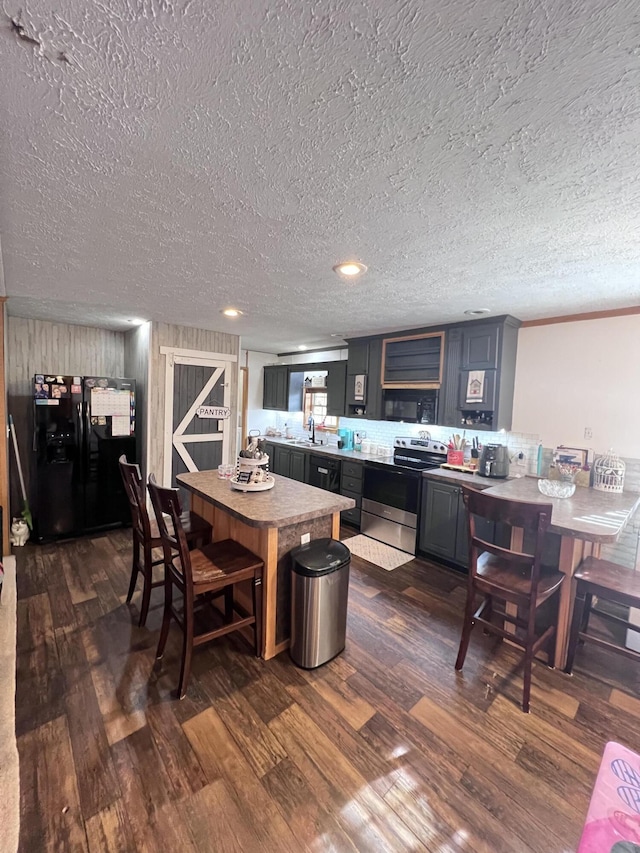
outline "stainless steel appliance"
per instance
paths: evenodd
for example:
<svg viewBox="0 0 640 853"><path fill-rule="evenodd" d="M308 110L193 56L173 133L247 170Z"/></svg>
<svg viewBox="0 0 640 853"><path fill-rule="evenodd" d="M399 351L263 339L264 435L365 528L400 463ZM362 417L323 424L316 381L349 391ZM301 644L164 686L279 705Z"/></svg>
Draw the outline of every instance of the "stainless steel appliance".
<svg viewBox="0 0 640 853"><path fill-rule="evenodd" d="M325 490L336 493L340 492L340 476L341 462L326 456L321 456L311 455L309 461L309 467L308 484Z"/></svg>
<svg viewBox="0 0 640 853"><path fill-rule="evenodd" d="M118 464L119 457L124 454L129 462L137 462L135 427L135 380L100 377L82 377L44 373L35 375L33 388L34 430L33 439L35 486L34 517L35 535L38 540L74 535L130 522L130 511Z"/></svg>
<svg viewBox="0 0 640 853"><path fill-rule="evenodd" d="M480 458L478 473L483 476L493 478L506 478L509 473L509 462L508 449L505 445L499 444L487 444L483 446Z"/></svg>
<svg viewBox="0 0 640 853"><path fill-rule="evenodd" d="M362 512L361 517L361 533L412 554L416 554L416 533L421 487L421 471L437 467L446 461L447 449L441 442L411 437L396 437L394 441L394 451L393 462L366 461L364 466Z"/></svg>
<svg viewBox="0 0 640 853"><path fill-rule="evenodd" d="M384 391L383 404L384 419L409 423L436 424L437 414L438 390L431 390L388 389Z"/></svg>

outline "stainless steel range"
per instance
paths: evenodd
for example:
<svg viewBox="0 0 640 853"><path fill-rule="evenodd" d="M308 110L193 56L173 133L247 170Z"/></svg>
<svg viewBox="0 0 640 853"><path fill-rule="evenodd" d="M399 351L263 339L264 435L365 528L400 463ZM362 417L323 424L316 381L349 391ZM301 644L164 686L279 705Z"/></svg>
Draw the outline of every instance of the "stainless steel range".
<svg viewBox="0 0 640 853"><path fill-rule="evenodd" d="M439 467L442 463L446 462L447 448L442 442L426 439L410 437L396 437L394 441L394 465L421 470Z"/></svg>
<svg viewBox="0 0 640 853"><path fill-rule="evenodd" d="M361 533L409 553L416 554L416 535L421 487L421 471L437 467L447 460L447 448L442 442L412 437L396 437L394 441L394 452L393 461L366 461L364 467L363 493L361 520Z"/></svg>

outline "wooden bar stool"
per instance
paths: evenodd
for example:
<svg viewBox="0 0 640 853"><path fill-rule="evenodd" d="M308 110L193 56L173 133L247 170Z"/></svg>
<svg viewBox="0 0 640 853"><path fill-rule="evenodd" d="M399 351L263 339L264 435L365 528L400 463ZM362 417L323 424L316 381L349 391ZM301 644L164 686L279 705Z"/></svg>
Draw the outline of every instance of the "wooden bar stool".
<svg viewBox="0 0 640 853"><path fill-rule="evenodd" d="M249 626L253 626L255 655L260 657L262 630L262 576L264 564L260 558L234 540L226 539L190 552L181 520L181 506L178 488L160 488L151 474L148 486L163 546L165 571L165 602L162 627L156 656L158 660L163 656L172 616L183 631L182 661L177 694L182 699L185 695L189 679L193 647L229 633ZM214 609L210 599L224 595L224 620L222 626L194 635L194 612L197 604ZM247 614L234 599L234 586L245 581L251 582L253 613ZM173 592L175 586L183 595L183 613L178 613L173 605ZM172 523L171 527L167 522L167 515Z"/></svg>
<svg viewBox="0 0 640 853"><path fill-rule="evenodd" d="M144 582L139 622L140 627L146 623L152 588L164 585L164 580L153 582L153 567L163 563L163 557L153 561L152 550L163 547L156 520L149 518L145 497L144 486L138 465L127 462L124 454L119 459L119 465L130 507L132 519L133 543L132 572L126 602L130 602L134 593L139 573L143 575ZM203 546L211 542L212 536L212 526L194 512L184 512L182 522L185 535L190 546L198 545ZM139 559L142 548L142 561Z"/></svg>
<svg viewBox="0 0 640 853"><path fill-rule="evenodd" d="M555 625L548 626L541 634L536 633L535 617L540 606L559 591L564 576L561 572L541 573L541 562L544 537L550 523L552 505L500 498L463 486L463 499L468 512L470 552L470 563L467 598L461 639L455 670L462 670L474 624L480 624L487 632L509 640L525 650L522 710L529 713L532 664L535 654L548 643L550 666L554 663L554 645ZM535 545L533 554L511 550L479 538L476 528L476 516L535 533ZM482 595L480 606L476 608L476 599ZM508 604L513 605L513 614L507 608ZM509 630L504 625L508 623L514 627Z"/></svg>
<svg viewBox="0 0 640 853"><path fill-rule="evenodd" d="M590 616L593 612L605 620L622 628L640 632L640 627L619 616L611 614L593 606L593 597L627 607L640 608L640 573L609 561L589 556L580 565L574 575L577 585L565 672L571 674L577 647L580 641L590 642L632 659L640 659L640 653L588 633Z"/></svg>

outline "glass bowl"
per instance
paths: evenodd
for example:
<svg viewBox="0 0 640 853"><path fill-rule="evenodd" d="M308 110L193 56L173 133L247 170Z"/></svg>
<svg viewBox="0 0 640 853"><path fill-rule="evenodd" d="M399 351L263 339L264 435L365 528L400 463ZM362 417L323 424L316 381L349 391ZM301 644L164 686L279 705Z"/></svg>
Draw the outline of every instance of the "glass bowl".
<svg viewBox="0 0 640 853"><path fill-rule="evenodd" d="M557 498L569 498L574 494L576 487L575 483L554 480L540 479L538 482L538 488L541 493L548 497Z"/></svg>

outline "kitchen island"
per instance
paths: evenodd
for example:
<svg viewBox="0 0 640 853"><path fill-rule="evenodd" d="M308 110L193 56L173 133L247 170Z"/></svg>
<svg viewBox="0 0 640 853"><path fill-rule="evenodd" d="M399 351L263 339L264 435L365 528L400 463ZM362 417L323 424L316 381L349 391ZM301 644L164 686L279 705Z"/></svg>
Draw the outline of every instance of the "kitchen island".
<svg viewBox="0 0 640 853"><path fill-rule="evenodd" d="M267 491L245 492L232 489L229 481L220 479L216 470L181 474L177 478L179 485L191 493L191 509L213 524L213 541L233 538L264 560L263 585L263 635L262 640L263 658L269 659L288 647L290 630L291 550L301 544L301 537L308 533L311 540L327 537L339 538L340 512L355 507L353 499L319 489L282 476L274 475L275 487Z"/></svg>
<svg viewBox="0 0 640 853"><path fill-rule="evenodd" d="M560 537L558 569L566 575L566 581L561 585L556 641L556 667L561 668L565 667L575 591L575 583L571 579L581 561L588 556L599 557L602 544L614 544L640 504L640 494L628 492L618 493L602 492L592 488L578 487L571 499L548 498L539 491L536 478L528 477L499 480L437 468L423 474L426 478L469 485L501 498L553 505L549 532ZM512 530L512 548L522 548L522 530Z"/></svg>

